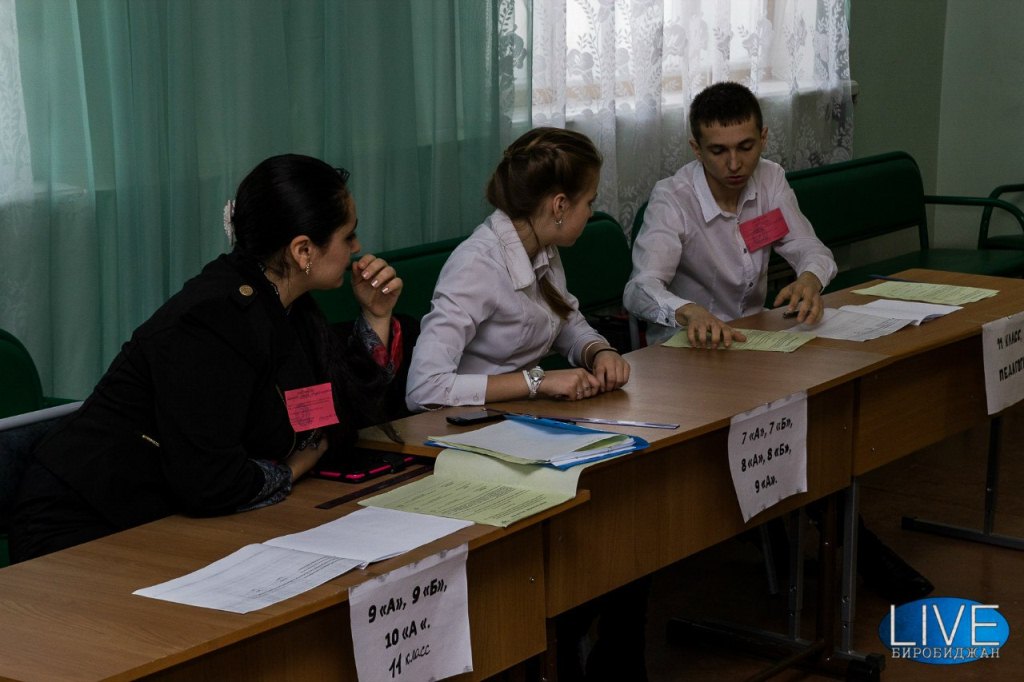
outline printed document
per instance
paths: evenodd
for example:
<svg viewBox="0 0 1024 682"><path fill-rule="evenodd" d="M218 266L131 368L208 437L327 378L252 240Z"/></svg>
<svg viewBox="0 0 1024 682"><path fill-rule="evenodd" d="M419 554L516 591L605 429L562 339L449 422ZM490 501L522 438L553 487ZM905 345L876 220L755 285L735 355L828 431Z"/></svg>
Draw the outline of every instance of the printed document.
<svg viewBox="0 0 1024 682"><path fill-rule="evenodd" d="M276 538L265 543L249 545L199 570L168 582L137 590L133 594L174 602L240 613L248 613L302 593L356 568L406 552L469 526L472 522L385 509L363 509L308 531Z"/></svg>
<svg viewBox="0 0 1024 682"><path fill-rule="evenodd" d="M861 342L890 334L912 324L912 320L881 317L873 315L851 312L841 309L825 308L822 321L814 325L801 324L794 327L795 331L807 331L812 329L817 336L824 338L855 341Z"/></svg>
<svg viewBox="0 0 1024 682"><path fill-rule="evenodd" d="M484 454L516 464L548 464L561 469L638 450L649 445L643 439L623 434L592 429L561 421L509 413L502 421L482 428L454 435L429 437L427 444Z"/></svg>
<svg viewBox="0 0 1024 682"><path fill-rule="evenodd" d="M962 306L952 305L943 305L912 301L885 299L879 299L863 305L844 305L838 310L895 319L910 320L912 324L919 325L923 323L962 309Z"/></svg>
<svg viewBox="0 0 1024 682"><path fill-rule="evenodd" d="M580 473L584 467L574 467L565 471L538 464L515 464L489 456L453 449L446 449L437 457L432 475L359 502L364 505L463 519L478 523L505 527L519 520L558 505L575 497Z"/></svg>

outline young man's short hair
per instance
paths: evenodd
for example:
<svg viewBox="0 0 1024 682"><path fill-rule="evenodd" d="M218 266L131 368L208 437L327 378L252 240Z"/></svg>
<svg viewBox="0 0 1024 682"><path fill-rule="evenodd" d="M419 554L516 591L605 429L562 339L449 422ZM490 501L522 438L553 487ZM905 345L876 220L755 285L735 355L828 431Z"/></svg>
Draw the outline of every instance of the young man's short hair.
<svg viewBox="0 0 1024 682"><path fill-rule="evenodd" d="M758 100L748 88L738 83L726 81L714 84L704 89L695 97L690 106L689 119L692 136L698 143L700 139L700 125L731 125L743 123L753 117L759 132L763 127L763 119Z"/></svg>

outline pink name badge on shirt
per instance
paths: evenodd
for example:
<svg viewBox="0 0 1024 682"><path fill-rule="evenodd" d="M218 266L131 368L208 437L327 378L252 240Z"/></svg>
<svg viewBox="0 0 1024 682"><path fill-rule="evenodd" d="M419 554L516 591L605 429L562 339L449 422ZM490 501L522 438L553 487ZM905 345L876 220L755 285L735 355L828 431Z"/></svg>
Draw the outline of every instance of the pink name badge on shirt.
<svg viewBox="0 0 1024 682"><path fill-rule="evenodd" d="M284 396L290 422L296 432L300 432L331 425L339 422L334 407L332 386L329 382L317 385L285 391Z"/></svg>
<svg viewBox="0 0 1024 682"><path fill-rule="evenodd" d="M767 213L740 224L739 229L749 252L756 251L784 237L790 231L780 208L777 208Z"/></svg>

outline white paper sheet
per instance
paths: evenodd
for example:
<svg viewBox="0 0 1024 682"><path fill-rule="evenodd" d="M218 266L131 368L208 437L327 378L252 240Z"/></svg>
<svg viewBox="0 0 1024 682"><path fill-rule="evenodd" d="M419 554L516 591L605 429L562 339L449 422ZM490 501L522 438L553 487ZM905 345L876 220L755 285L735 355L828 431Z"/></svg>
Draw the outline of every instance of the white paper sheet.
<svg viewBox="0 0 1024 682"><path fill-rule="evenodd" d="M834 309L826 308L821 322L814 325L801 324L792 328L796 331L809 331L820 337L834 339L856 341L861 342L890 334L911 324L911 320L886 318Z"/></svg>
<svg viewBox="0 0 1024 682"><path fill-rule="evenodd" d="M730 469L744 522L789 496L807 491L807 395L802 391L735 416L731 420L728 442L728 453Z"/></svg>
<svg viewBox="0 0 1024 682"><path fill-rule="evenodd" d="M356 560L363 566L371 562L379 561L401 554L472 525L469 521L381 508L364 508L333 521L303 532L275 538L264 543L273 546Z"/></svg>
<svg viewBox="0 0 1024 682"><path fill-rule="evenodd" d="M929 303L888 299L879 299L863 305L844 305L838 310L854 313L872 315L886 318L911 320L913 324L917 325L962 309L962 306L934 304Z"/></svg>
<svg viewBox="0 0 1024 682"><path fill-rule="evenodd" d="M993 415L1018 402L1024 397L1024 311L1008 317L986 323L982 328L983 360L988 414Z"/></svg>
<svg viewBox="0 0 1024 682"><path fill-rule="evenodd" d="M350 589L349 596L351 627L358 679L363 681L398 680L409 682L426 682L473 671L468 612L468 593L466 575L467 546L461 546L403 567Z"/></svg>
<svg viewBox="0 0 1024 682"><path fill-rule="evenodd" d="M470 521L429 516L396 510L372 508L363 509L305 532L279 537L261 544L248 545L226 557L182 577L137 591L132 594L174 602L240 613L248 613L302 593L355 568L409 551L471 525Z"/></svg>
<svg viewBox="0 0 1024 682"><path fill-rule="evenodd" d="M246 546L230 555L182 577L150 587L137 590L132 594L173 602L239 613L248 613L305 592L359 566L359 561L283 549L260 544Z"/></svg>

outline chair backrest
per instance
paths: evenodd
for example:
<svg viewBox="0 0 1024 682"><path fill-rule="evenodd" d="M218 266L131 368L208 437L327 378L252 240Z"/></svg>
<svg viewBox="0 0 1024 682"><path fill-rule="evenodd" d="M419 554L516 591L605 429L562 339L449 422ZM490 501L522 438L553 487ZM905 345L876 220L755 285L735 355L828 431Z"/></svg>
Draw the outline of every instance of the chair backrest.
<svg viewBox="0 0 1024 682"><path fill-rule="evenodd" d="M920 171L914 159L906 152L891 152L879 155L787 173L787 178L797 197L801 210L813 226L818 237L829 247L841 246L917 226L921 250L929 248L923 186Z"/></svg>
<svg viewBox="0 0 1024 682"><path fill-rule="evenodd" d="M49 430L62 418L79 407L81 403L75 402L0 419L0 568L9 562L6 539L18 486L31 454L36 445Z"/></svg>
<svg viewBox="0 0 1024 682"><path fill-rule="evenodd" d="M560 254L565 270L568 290L579 300L581 312L585 314L597 313L610 307L621 307L623 291L631 273L630 247L621 225L610 215L596 211L588 222L579 239L570 247L560 247Z"/></svg>
<svg viewBox="0 0 1024 682"><path fill-rule="evenodd" d="M580 301L581 309L585 314L621 302L622 293L631 270L629 246L620 224L608 214L595 212L575 245L560 250L566 272L568 288ZM420 319L429 312L431 299L441 270L454 248L466 238L458 237L377 254L394 267L403 281L403 290L394 312ZM348 284L338 289L313 292L314 297L331 323L353 320L360 311Z"/></svg>
<svg viewBox="0 0 1024 682"><path fill-rule="evenodd" d="M43 391L36 366L27 350L19 340L8 332L0 329L0 377L2 377L2 389L0 389L0 418L41 409L44 405Z"/></svg>

